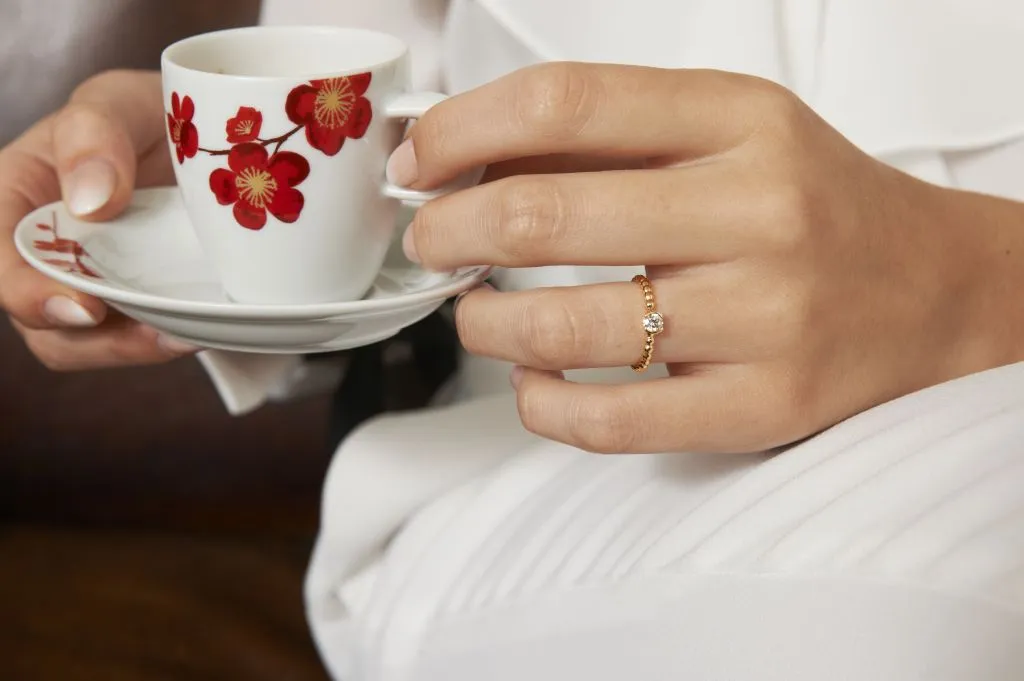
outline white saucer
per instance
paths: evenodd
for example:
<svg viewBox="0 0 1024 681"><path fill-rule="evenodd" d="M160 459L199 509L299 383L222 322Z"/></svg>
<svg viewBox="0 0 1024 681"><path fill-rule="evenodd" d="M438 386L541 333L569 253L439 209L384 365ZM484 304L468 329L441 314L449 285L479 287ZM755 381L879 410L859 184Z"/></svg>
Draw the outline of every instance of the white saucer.
<svg viewBox="0 0 1024 681"><path fill-rule="evenodd" d="M480 283L489 273L486 267L467 268L453 273L430 273L407 261L396 241L371 291L360 301L298 305L258 305L234 303L226 298L213 265L204 255L188 221L176 186L137 190L130 207L117 219L102 223L89 223L76 219L58 202L34 211L21 221L13 234L18 251L29 264L46 275L84 293L100 298L126 315L173 336L201 347L264 353L312 353L346 349L374 343L390 337L436 310L445 300Z"/></svg>

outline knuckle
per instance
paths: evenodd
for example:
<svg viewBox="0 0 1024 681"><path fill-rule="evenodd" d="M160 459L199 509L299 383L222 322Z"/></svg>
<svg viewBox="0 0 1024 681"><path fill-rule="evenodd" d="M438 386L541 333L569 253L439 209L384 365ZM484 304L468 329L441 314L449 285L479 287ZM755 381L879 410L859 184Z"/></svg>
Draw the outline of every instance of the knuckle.
<svg viewBox="0 0 1024 681"><path fill-rule="evenodd" d="M753 101L748 109L756 111L760 122L760 143L762 151L754 165L758 168L750 180L757 183L757 190L750 193L760 197L754 204L764 230L767 246L789 251L806 243L813 233L816 219L827 217L818 204L820 194L816 170L807 164L807 159L816 157L817 153L805 153L809 143L806 139L808 109L794 93L779 84L759 78L750 78L754 84L747 90ZM766 187L764 177L771 178Z"/></svg>
<svg viewBox="0 0 1024 681"><path fill-rule="evenodd" d="M127 69L111 69L96 74L83 81L72 91L65 108L78 107L86 107L96 114L100 114L115 121L122 114L111 99L116 93L137 92L151 88L150 79L154 76L152 72ZM148 108L149 98L138 99L140 107ZM162 100L157 100L161 111L163 110ZM154 88L154 93L159 91Z"/></svg>
<svg viewBox="0 0 1024 681"><path fill-rule="evenodd" d="M92 124L105 118L104 113L93 101L80 96L72 96L69 100L57 113L57 120L60 124L77 123L85 122Z"/></svg>
<svg viewBox="0 0 1024 681"><path fill-rule="evenodd" d="M523 314L521 349L527 363L538 368L549 369L560 369L573 368L579 358L588 356L592 337L588 330L589 325L585 320L585 316L568 306L551 291L538 296L524 307Z"/></svg>
<svg viewBox="0 0 1024 681"><path fill-rule="evenodd" d="M53 121L54 127L54 144L58 148L65 142L68 137L81 134L94 134L99 130L105 130L110 124L112 118L93 104L88 102L71 101L56 113Z"/></svg>
<svg viewBox="0 0 1024 681"><path fill-rule="evenodd" d="M408 228L411 232L411 238L415 246L417 256L427 265L431 264L436 253L444 253L444 245L440 243L443 239L444 211L440 199L428 202L419 207Z"/></svg>
<svg viewBox="0 0 1024 681"><path fill-rule="evenodd" d="M525 69L521 74L517 88L516 109L520 124L526 129L544 136L563 137L573 136L585 129L595 114L597 107L596 87L586 68L578 64L556 62Z"/></svg>
<svg viewBox="0 0 1024 681"><path fill-rule="evenodd" d="M774 174L778 170L779 160L794 159L804 156L812 157L819 152L816 132L820 131L822 122L798 95L780 84L757 77L748 77L748 85L740 99L749 119L751 131L748 141L756 141L757 148L762 152L762 160L770 166L765 169Z"/></svg>
<svg viewBox="0 0 1024 681"><path fill-rule="evenodd" d="M455 145L459 132L458 118L451 114L451 107L450 100L445 100L431 107L412 125L409 134L414 146L417 160L420 166L432 165L435 160L447 158L453 155L449 152Z"/></svg>
<svg viewBox="0 0 1024 681"><path fill-rule="evenodd" d="M778 83L763 78L751 77L747 80L749 84L747 91L760 118L768 126L772 133L777 134L797 131L801 129L808 110L801 99L793 91Z"/></svg>
<svg viewBox="0 0 1024 681"><path fill-rule="evenodd" d="M561 239L563 227L564 201L557 183L539 178L509 178L499 192L499 212L498 233L495 240L500 250L512 261L532 260L538 257Z"/></svg>
<svg viewBox="0 0 1024 681"><path fill-rule="evenodd" d="M783 173L776 181L770 189L762 194L760 213L766 222L766 235L768 243L774 250L785 251L793 251L806 244L813 231L813 202L802 181L793 174Z"/></svg>
<svg viewBox="0 0 1024 681"><path fill-rule="evenodd" d="M635 441L635 425L630 417L628 407L621 402L607 397L598 398L592 397L585 402L579 401L570 411L569 433L578 447L589 452L603 454L616 454L632 452Z"/></svg>
<svg viewBox="0 0 1024 681"><path fill-rule="evenodd" d="M86 79L76 86L72 92L70 99L74 101L80 98L85 97L98 90L105 90L111 87L119 86L132 77L133 73L130 69L109 69L95 74Z"/></svg>

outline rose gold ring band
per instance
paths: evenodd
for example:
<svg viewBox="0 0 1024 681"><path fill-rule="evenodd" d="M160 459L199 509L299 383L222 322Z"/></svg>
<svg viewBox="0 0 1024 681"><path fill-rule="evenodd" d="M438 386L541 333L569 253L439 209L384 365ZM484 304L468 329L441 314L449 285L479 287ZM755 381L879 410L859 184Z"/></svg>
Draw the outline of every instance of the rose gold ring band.
<svg viewBox="0 0 1024 681"><path fill-rule="evenodd" d="M631 367L635 372L640 373L646 371L650 364L653 354L655 337L664 331L665 323L664 317L657 309L653 285L645 275L635 275L631 281L640 285L644 296L644 312L641 323L645 336L643 349L640 359Z"/></svg>

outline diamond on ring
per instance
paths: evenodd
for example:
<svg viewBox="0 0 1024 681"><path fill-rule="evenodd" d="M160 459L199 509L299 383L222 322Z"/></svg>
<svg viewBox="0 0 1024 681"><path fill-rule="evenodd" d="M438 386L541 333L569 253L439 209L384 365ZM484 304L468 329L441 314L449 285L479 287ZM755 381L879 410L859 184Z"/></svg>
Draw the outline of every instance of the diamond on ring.
<svg viewBox="0 0 1024 681"><path fill-rule="evenodd" d="M663 316L658 312L651 312L643 316L642 320L643 326L646 332L655 335L663 333L665 324Z"/></svg>
<svg viewBox="0 0 1024 681"><path fill-rule="evenodd" d="M646 371L649 366L653 356L655 341L655 337L664 331L665 323L663 315L657 311L653 286L648 278L644 275L639 274L632 278L633 282L639 284L642 290L644 298L644 309L645 313L641 320L641 322L645 337L641 357L635 364L631 365L633 370L638 373Z"/></svg>

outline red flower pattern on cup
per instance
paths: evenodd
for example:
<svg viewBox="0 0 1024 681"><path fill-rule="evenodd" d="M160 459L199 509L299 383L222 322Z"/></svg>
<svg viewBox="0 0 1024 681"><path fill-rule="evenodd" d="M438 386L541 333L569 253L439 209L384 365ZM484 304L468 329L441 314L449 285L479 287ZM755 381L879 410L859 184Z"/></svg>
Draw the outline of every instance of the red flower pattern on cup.
<svg viewBox="0 0 1024 681"><path fill-rule="evenodd" d="M172 110L168 115L168 127L180 163L200 152L213 156L227 156L228 168L216 168L209 177L209 185L219 204L233 206L233 215L240 226L253 230L261 230L266 224L268 212L281 222L293 223L298 220L304 205L304 196L296 187L309 175L309 161L298 153L280 150L282 146L302 129L310 146L328 156L334 156L340 151L346 139L363 137L373 119L372 107L365 95L371 81L371 73L309 81L292 89L284 105L285 113L296 126L276 137L262 138L263 113L254 107L242 106L225 124L226 139L230 147L225 149L200 148L198 131L192 121L196 108L190 97L172 93Z"/></svg>
<svg viewBox="0 0 1024 681"><path fill-rule="evenodd" d="M188 96L180 98L178 92L173 92L171 102L171 112L167 114L169 133L175 147L179 164L184 162L185 158L193 158L197 152L199 147L199 138L197 129L192 121L195 110L193 100Z"/></svg>
<svg viewBox="0 0 1024 681"><path fill-rule="evenodd" d="M88 254L83 246L77 241L59 236L56 213L52 213L51 224L41 223L36 224L37 229L50 233L50 240L35 240L33 245L38 251L51 252L64 256L69 256L70 259L60 258L44 258L43 261L51 265L61 267L69 273L76 273L93 278L102 278L98 274L85 264L83 260Z"/></svg>
<svg viewBox="0 0 1024 681"><path fill-rule="evenodd" d="M365 73L351 76L314 80L293 89L287 98L286 111L291 121L305 128L307 140L311 146L329 156L337 154L347 138L359 139L364 135L372 119L372 109L369 101L364 95L371 81L371 74Z"/></svg>
<svg viewBox="0 0 1024 681"><path fill-rule="evenodd" d="M301 192L294 187L302 182L309 174L309 165L307 160L299 154L283 151L270 156L263 145L256 143L247 143L234 146L228 155L229 169L220 168L213 171L209 179L210 186L218 202L223 205L233 205L234 217L239 224L247 229L258 230L265 226L268 212L282 222L293 223L298 219L304 204L304 198Z"/></svg>
<svg viewBox="0 0 1024 681"><path fill-rule="evenodd" d="M251 142L258 138L262 124L262 114L255 107L239 107L236 116L228 120L226 128L227 141L231 144L237 144Z"/></svg>

